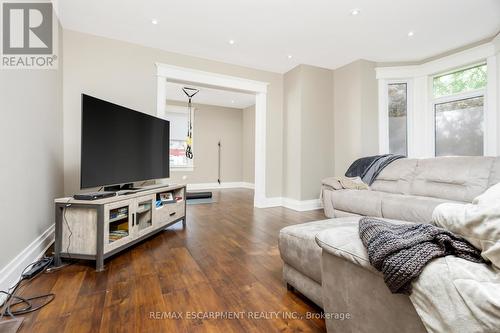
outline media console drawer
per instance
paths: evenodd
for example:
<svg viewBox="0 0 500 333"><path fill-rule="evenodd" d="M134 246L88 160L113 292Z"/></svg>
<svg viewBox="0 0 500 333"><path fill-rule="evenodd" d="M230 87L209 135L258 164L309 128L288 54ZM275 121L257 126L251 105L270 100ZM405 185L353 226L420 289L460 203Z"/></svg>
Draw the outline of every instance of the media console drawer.
<svg viewBox="0 0 500 333"><path fill-rule="evenodd" d="M185 214L185 202L176 202L178 203L165 204L156 210L156 217L160 224L166 224L183 217Z"/></svg>

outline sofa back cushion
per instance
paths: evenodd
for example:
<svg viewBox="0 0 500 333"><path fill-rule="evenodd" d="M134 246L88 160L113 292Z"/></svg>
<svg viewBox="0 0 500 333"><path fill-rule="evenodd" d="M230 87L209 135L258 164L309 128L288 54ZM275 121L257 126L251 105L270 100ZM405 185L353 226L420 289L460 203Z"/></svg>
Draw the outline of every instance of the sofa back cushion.
<svg viewBox="0 0 500 333"><path fill-rule="evenodd" d="M500 183L500 157L495 157L491 168L489 180L488 187L490 187L499 183Z"/></svg>
<svg viewBox="0 0 500 333"><path fill-rule="evenodd" d="M372 190L377 191L399 194L409 194L410 190L410 186L414 176L418 159L412 159L404 158L392 162L382 170L371 187Z"/></svg>
<svg viewBox="0 0 500 333"><path fill-rule="evenodd" d="M482 193L490 186L490 182L495 180L490 179L492 168L496 159L492 157L436 157L438 158L423 159L417 160L417 163L414 176L410 186L410 194L466 202L471 202L474 198Z"/></svg>

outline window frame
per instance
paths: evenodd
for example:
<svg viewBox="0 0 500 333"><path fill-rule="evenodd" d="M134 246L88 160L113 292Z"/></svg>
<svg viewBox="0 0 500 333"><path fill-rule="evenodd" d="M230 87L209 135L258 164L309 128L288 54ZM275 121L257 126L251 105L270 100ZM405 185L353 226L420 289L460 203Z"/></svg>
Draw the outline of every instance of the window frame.
<svg viewBox="0 0 500 333"><path fill-rule="evenodd" d="M165 112L165 116L166 120L170 120L169 114L185 114L189 118L189 108L184 106L171 105L167 105ZM175 172L179 172L194 171L194 156L193 159L188 159L188 164L180 166L178 165L176 166L170 165L170 171ZM191 116L192 124L192 148L194 153L195 133L195 109L197 108L192 107L191 112L192 112ZM170 137L169 142L173 140Z"/></svg>
<svg viewBox="0 0 500 333"><path fill-rule="evenodd" d="M430 108L432 115L433 130L432 145L432 155L436 157L436 105L478 97L483 97L483 156L488 156L487 152L489 147L488 136L486 122L488 118L488 106L487 108L488 95L487 97L489 81L487 60L472 64L465 65L447 71L434 74L429 76L429 94ZM486 65L487 75L486 87L448 95L440 97L434 97L434 91L433 86L435 78L476 67L482 65Z"/></svg>

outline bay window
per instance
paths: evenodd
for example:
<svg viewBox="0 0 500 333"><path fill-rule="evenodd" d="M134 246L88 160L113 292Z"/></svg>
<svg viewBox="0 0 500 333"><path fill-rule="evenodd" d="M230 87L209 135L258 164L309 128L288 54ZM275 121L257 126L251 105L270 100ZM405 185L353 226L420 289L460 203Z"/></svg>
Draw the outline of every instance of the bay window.
<svg viewBox="0 0 500 333"><path fill-rule="evenodd" d="M490 42L476 47L417 65L384 67L377 68L376 73L378 81L379 101L379 153L384 154L389 153L405 155L409 157L422 158L437 156L500 156L500 120L497 116L500 112L500 90L498 89L500 80L500 48Z"/></svg>
<svg viewBox="0 0 500 333"><path fill-rule="evenodd" d="M433 77L433 107L435 122L435 156L482 156L484 152L484 98L487 81L487 68L486 63L446 74Z"/></svg>

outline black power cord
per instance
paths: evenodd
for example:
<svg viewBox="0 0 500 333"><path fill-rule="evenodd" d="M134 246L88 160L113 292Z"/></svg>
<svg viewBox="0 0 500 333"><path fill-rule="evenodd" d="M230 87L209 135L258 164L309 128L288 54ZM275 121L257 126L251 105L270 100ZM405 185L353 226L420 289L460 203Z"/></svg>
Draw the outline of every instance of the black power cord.
<svg viewBox="0 0 500 333"><path fill-rule="evenodd" d="M56 294L50 293L32 297L25 298L18 295L18 292L46 270L53 262L53 257L44 257L39 260L25 267L22 272L19 281L13 286L6 291L0 291L0 293L6 294L7 298L3 305L0 308L0 319L7 315L14 319L16 315L25 314L39 310L54 300ZM48 300L37 306L33 306L32 301L45 298ZM24 308L20 306L24 304Z"/></svg>
<svg viewBox="0 0 500 333"><path fill-rule="evenodd" d="M68 244L66 248L66 253L71 261L72 258L69 254L69 250L71 243L71 238L73 234L73 233L68 222L66 217L66 213L68 208L71 207L70 200L71 202L71 198L66 202L63 214L63 219L69 232L68 239Z"/></svg>

